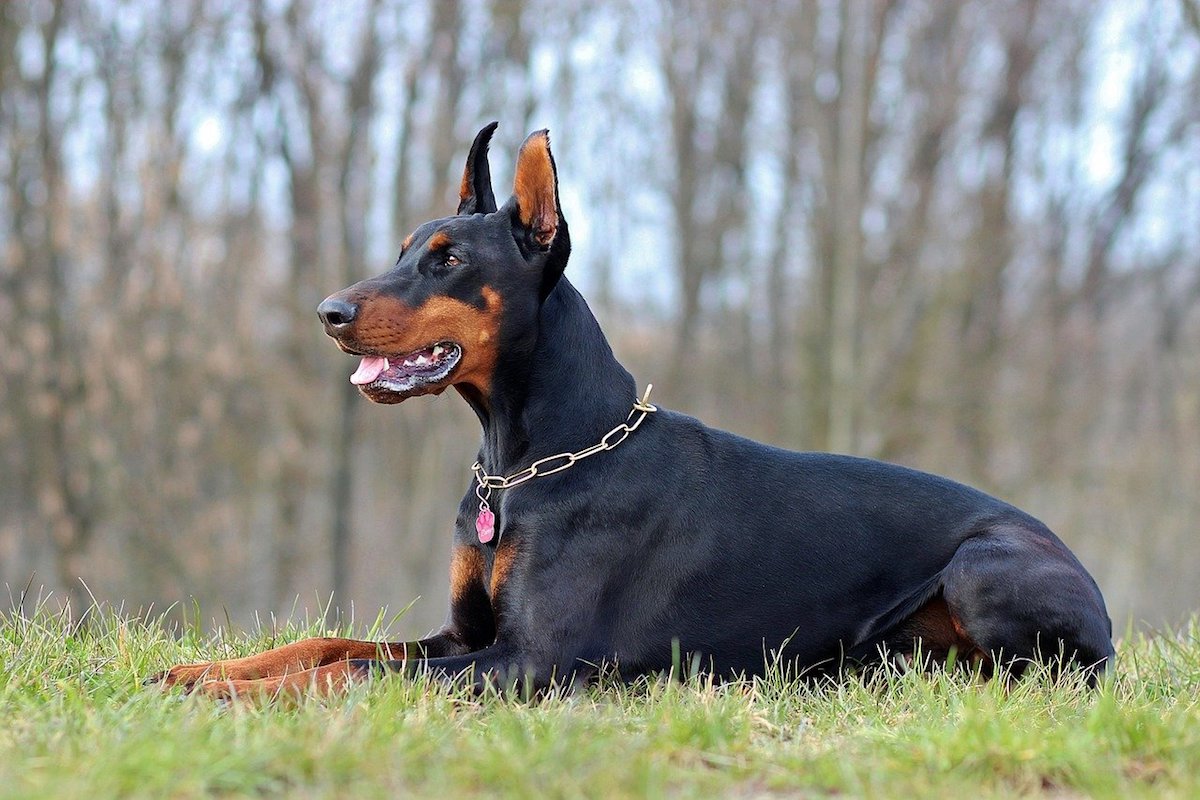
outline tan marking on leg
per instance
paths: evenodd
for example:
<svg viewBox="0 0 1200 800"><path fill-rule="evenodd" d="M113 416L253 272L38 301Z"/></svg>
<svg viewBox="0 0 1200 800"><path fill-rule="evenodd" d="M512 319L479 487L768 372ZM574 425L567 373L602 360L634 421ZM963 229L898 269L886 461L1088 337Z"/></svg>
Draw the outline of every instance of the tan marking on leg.
<svg viewBox="0 0 1200 800"><path fill-rule="evenodd" d="M207 681L230 680L253 680L296 673L347 659L375 659L386 654L387 645L373 642L335 638L310 638L244 658L176 666L157 677L164 686L188 686Z"/></svg>
<svg viewBox="0 0 1200 800"><path fill-rule="evenodd" d="M514 541L510 540L506 542L502 541L496 552L491 572L489 593L494 600L499 592L503 588L510 578L518 553L518 549Z"/></svg>
<svg viewBox="0 0 1200 800"><path fill-rule="evenodd" d="M338 662L286 675L255 680L230 680L214 681L201 684L195 689L198 693L213 699L231 701L242 701L257 704L273 701L287 703L293 703L307 696L331 696L345 691L352 682L363 677L346 659Z"/></svg>
<svg viewBox="0 0 1200 800"><path fill-rule="evenodd" d="M451 561L450 588L451 600L455 603L462 602L469 592L474 588L482 585L483 577L483 561L481 553L477 548L467 545L459 545L454 548Z"/></svg>
<svg viewBox="0 0 1200 800"><path fill-rule="evenodd" d="M904 636L920 642L923 655L928 658L944 660L952 649L956 651L959 663L976 663L985 657L983 651L968 634L942 597L938 596L932 599L906 620L904 624Z"/></svg>

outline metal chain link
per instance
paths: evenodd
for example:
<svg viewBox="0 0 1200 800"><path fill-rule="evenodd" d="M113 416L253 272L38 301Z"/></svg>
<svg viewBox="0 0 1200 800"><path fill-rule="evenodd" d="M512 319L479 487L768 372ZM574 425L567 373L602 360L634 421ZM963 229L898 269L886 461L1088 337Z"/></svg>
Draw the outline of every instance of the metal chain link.
<svg viewBox="0 0 1200 800"><path fill-rule="evenodd" d="M526 468L510 476L487 475L478 461L473 464L472 469L478 482L476 493L485 505L491 489L508 489L538 477L550 475L568 469L584 458L615 448L637 429L648 414L657 411L657 407L649 403L653 384L649 384L640 400L636 400L625 422L615 427L603 436L598 443L578 452L556 454L539 459Z"/></svg>

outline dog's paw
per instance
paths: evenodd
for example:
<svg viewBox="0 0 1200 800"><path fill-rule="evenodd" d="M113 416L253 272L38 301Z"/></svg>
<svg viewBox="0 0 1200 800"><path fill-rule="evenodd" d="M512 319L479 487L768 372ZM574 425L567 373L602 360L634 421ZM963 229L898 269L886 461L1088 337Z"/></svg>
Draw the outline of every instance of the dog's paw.
<svg viewBox="0 0 1200 800"><path fill-rule="evenodd" d="M352 683L370 679L369 671L365 664L348 661L341 661L336 663L275 677L242 680L213 677L194 685L192 693L219 701L261 705L265 703L292 704L300 702L307 698L326 698L343 694Z"/></svg>
<svg viewBox="0 0 1200 800"><path fill-rule="evenodd" d="M279 694L279 680L211 680L194 684L189 691L190 694L226 704L236 702L259 704L271 700Z"/></svg>
<svg viewBox="0 0 1200 800"><path fill-rule="evenodd" d="M210 663L178 665L150 676L143 681L143 685L148 686L158 685L163 689L175 687L180 687L190 691L197 685L209 679L215 680L221 677L219 671L214 671L214 664Z"/></svg>

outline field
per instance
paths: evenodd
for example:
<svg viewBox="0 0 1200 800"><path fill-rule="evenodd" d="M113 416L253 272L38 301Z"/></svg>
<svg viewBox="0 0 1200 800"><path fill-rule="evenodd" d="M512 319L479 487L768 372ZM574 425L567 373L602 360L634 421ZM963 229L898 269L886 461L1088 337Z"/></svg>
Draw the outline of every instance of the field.
<svg viewBox="0 0 1200 800"><path fill-rule="evenodd" d="M1074 684L1026 680L1009 687L959 674L898 672L807 686L776 679L728 685L660 680L627 686L607 685L534 703L494 697L475 698L436 687L396 679L360 686L336 701L307 701L298 707L221 705L141 686L142 678L174 662L240 655L321 631L317 625L208 636L93 609L90 624L76 629L46 610L0 617L0 797L236 796L341 797L427 796L454 797L748 797L837 795L859 797L1005 796L1200 797L1200 624L1194 621L1177 632L1123 637L1116 674L1094 693ZM383 620L345 632L368 636L384 626Z"/></svg>

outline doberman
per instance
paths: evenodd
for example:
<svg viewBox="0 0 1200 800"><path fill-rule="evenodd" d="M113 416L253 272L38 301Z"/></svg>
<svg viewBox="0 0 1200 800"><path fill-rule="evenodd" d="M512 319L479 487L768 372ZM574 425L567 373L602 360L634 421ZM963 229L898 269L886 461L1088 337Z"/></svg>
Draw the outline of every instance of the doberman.
<svg viewBox="0 0 1200 800"><path fill-rule="evenodd" d="M394 403L454 387L478 415L483 434L475 474L459 508L450 572L450 611L442 631L419 641L391 644L325 638L308 639L244 659L173 667L158 679L220 697L250 693L328 691L373 672L422 673L479 687L518 680L528 690L580 679L604 663L624 679L688 663L721 676L762 674L770 662L803 671L923 654L1017 676L1033 661L1077 666L1092 684L1114 655L1110 621L1098 586L1069 549L1041 522L996 498L942 477L863 458L777 449L707 427L694 418L651 406L617 359L583 298L563 275L571 247L547 131L533 132L519 149L512 197L497 208L486 155L496 122L479 131L468 156L456 215L423 224L408 236L392 270L331 295L317 309L327 333L343 351L362 358L350 381L376 403Z"/></svg>

